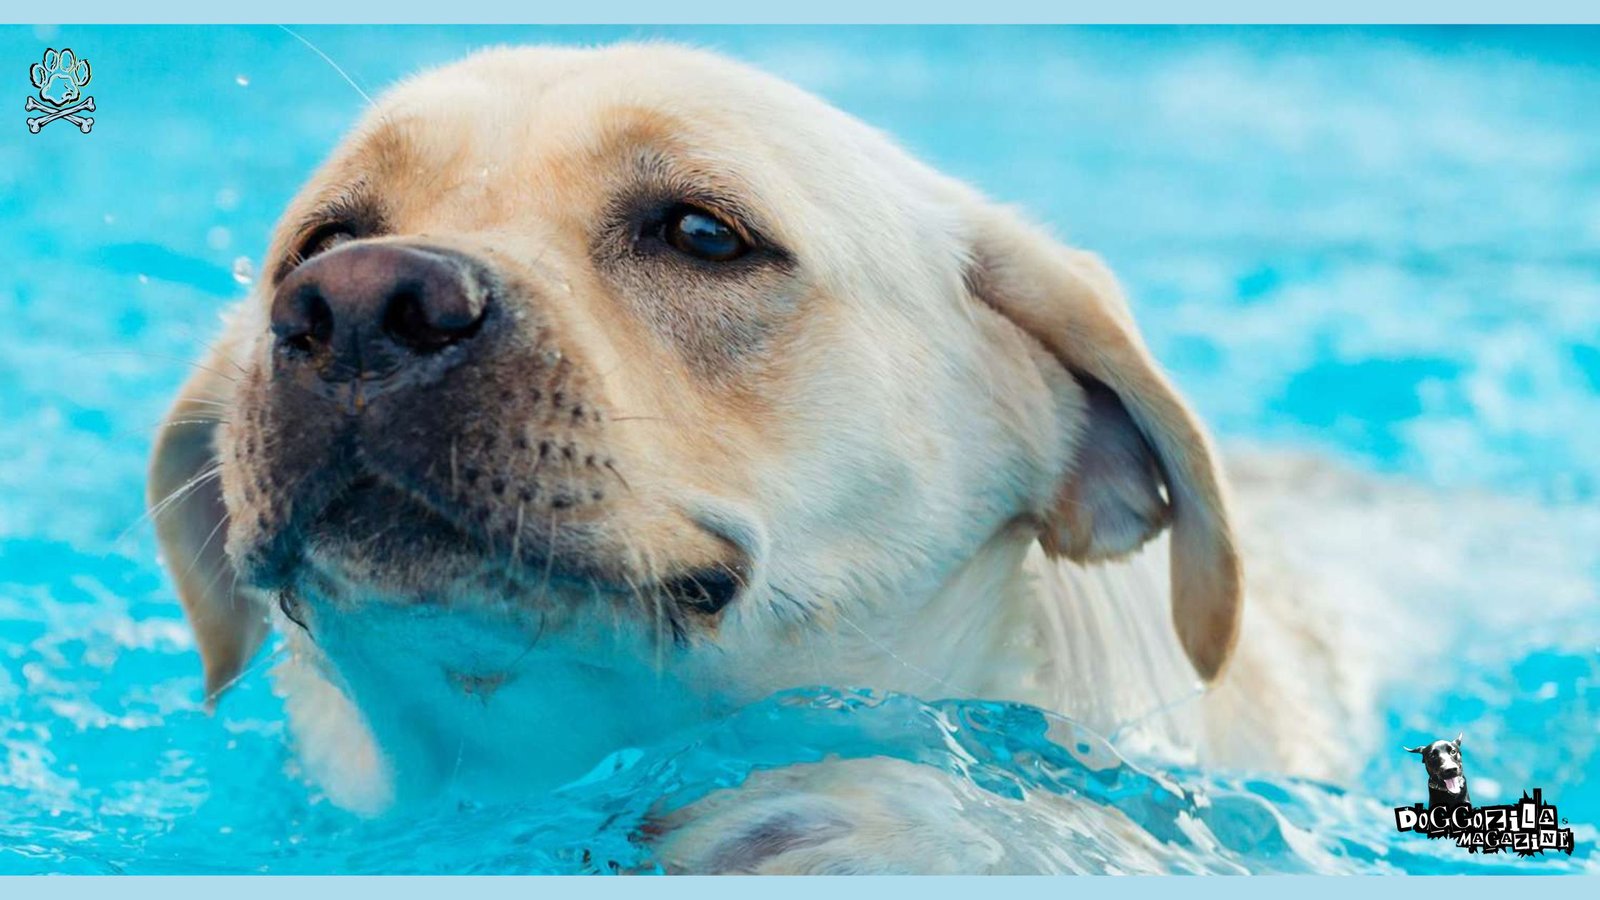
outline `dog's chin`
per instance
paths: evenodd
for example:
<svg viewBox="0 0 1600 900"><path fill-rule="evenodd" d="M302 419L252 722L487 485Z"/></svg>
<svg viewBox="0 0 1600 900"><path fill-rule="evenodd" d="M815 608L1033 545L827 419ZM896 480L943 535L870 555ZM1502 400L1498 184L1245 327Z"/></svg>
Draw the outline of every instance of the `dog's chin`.
<svg viewBox="0 0 1600 900"><path fill-rule="evenodd" d="M451 605L463 598L516 597L529 580L530 564L510 536L496 543L444 514L400 486L374 476L362 475L351 480L324 504L234 557L242 582L270 594L288 594L297 599L330 601L335 607L376 601L398 605Z"/></svg>
<svg viewBox="0 0 1600 900"><path fill-rule="evenodd" d="M291 609L302 603L346 613L368 606L488 612L517 619L535 618L551 628L602 610L608 619L650 618L677 642L715 626L719 612L741 592L748 568L745 556L735 551L724 561L667 570L667 577L650 580L631 573L590 526L576 522L554 530L528 528L524 540L514 535L491 535L469 528L397 484L377 476L361 476L351 481L317 513L278 537L245 580L277 597L286 614L305 627ZM732 549L732 541L717 539Z"/></svg>
<svg viewBox="0 0 1600 900"><path fill-rule="evenodd" d="M401 602L441 601L491 573L491 558L486 543L402 490L375 478L359 478L330 502L313 520L301 529L305 536L300 545L287 551L298 556L300 583L326 592L335 587L338 593L388 597ZM504 565L497 580L505 580Z"/></svg>

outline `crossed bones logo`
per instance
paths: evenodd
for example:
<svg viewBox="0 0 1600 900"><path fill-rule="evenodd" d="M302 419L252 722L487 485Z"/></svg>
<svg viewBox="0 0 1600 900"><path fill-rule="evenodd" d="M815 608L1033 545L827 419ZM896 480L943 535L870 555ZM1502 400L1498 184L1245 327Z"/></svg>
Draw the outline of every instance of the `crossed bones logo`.
<svg viewBox="0 0 1600 900"><path fill-rule="evenodd" d="M59 119L75 124L83 134L90 133L94 123L94 117L77 115L82 112L96 110L93 96L83 97L81 92L91 79L88 61L77 59L71 49L56 50L47 48L41 63L33 63L30 69L31 80L38 93L38 97L28 96L24 110L41 112L45 115L27 118L26 123L30 132L36 134L45 126Z"/></svg>

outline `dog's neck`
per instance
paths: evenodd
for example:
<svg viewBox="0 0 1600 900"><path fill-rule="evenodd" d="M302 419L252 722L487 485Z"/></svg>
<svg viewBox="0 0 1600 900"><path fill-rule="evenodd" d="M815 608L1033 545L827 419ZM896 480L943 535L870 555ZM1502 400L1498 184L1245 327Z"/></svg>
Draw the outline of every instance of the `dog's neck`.
<svg viewBox="0 0 1600 900"><path fill-rule="evenodd" d="M998 534L944 580L924 603L899 609L889 600L787 637L726 635L732 645L665 666L603 667L558 654L523 661L515 681L478 683L444 678L422 649L439 642L438 623L416 624L403 617L345 622L312 642L296 627L283 621L292 656L276 673L307 768L338 804L361 811L378 812L397 801L456 792L505 796L508 791L548 788L582 775L611 751L650 742L737 705L786 688L826 685L905 693L928 699L1010 700L1062 713L1116 739L1124 749L1182 756L1193 745L1193 719L1183 702L1194 693L1194 677L1169 627L1163 547L1151 547L1125 562L1086 568L1046 559L1030 532L1017 525ZM740 685L743 690L711 696L691 688L706 685ZM422 629L418 634L386 633L385 628Z"/></svg>
<svg viewBox="0 0 1600 900"><path fill-rule="evenodd" d="M788 635L759 634L747 637L748 645L736 647L727 657L763 662L740 676L752 678L765 692L800 685L834 684L907 694L927 699L1000 699L1046 705L1053 694L1038 680L1052 649L1038 640L1034 610L1038 588L1029 570L1029 557L1036 545L1030 532L1015 526L990 539L979 551L917 597L900 594L857 598L843 608L823 611L816 620Z"/></svg>
<svg viewBox="0 0 1600 900"><path fill-rule="evenodd" d="M949 686L963 689L944 696L1012 700L1062 714L1114 739L1122 749L1172 758L1191 758L1197 742L1201 686L1172 629L1165 539L1155 541L1123 560L1084 566L1047 557L1030 530L1020 524L997 535L945 585L929 606L932 615L921 616L898 632L903 653L927 646L981 648L981 652L922 653L922 665L937 671L942 660Z"/></svg>
<svg viewBox="0 0 1600 900"><path fill-rule="evenodd" d="M495 619L457 611L429 617L411 609L375 603L319 622L314 642L304 630L278 617L291 652L275 674L306 769L338 805L360 812L377 814L397 804L431 803L456 797L503 798L555 787L581 777L613 751L644 745L717 712L717 698L696 694L670 669L656 666L651 659L605 652L592 641L542 641L531 651L526 637Z"/></svg>

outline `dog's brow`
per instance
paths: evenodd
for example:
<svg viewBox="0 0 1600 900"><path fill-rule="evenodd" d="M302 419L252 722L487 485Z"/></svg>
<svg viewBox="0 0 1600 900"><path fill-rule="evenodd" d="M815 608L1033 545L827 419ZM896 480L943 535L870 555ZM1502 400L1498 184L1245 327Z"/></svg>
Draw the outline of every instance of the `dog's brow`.
<svg viewBox="0 0 1600 900"><path fill-rule="evenodd" d="M363 182L344 189L333 191L306 214L290 233L285 249L273 269L271 281L275 284L285 278L298 262L297 257L300 246L320 228L333 223L347 225L354 237L371 237L387 231L386 216L382 206Z"/></svg>
<svg viewBox="0 0 1600 900"><path fill-rule="evenodd" d="M722 215L738 228L752 232L745 237L787 256L785 236L777 233L772 219L748 199L755 195L755 191L721 168L697 163L692 154L681 154L649 145L632 148L630 160L635 182L624 201L665 200L692 203Z"/></svg>

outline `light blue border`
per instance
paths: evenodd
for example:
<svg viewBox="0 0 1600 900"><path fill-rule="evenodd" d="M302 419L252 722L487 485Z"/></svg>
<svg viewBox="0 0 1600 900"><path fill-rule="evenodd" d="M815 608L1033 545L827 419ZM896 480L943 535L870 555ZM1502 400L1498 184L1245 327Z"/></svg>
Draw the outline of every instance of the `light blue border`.
<svg viewBox="0 0 1600 900"><path fill-rule="evenodd" d="M450 898L459 900L539 900L549 897L619 898L646 895L704 900L809 900L823 894L829 900L865 899L968 900L1003 892L1006 900L1077 900L1081 897L1115 897L1119 900L1251 900L1343 900L1359 889L1362 900L1494 897L1498 900L1556 900L1568 897L1592 897L1600 883L1599 877L1542 878L1537 876L1444 876L1421 878L1365 878L1357 885L1348 877L1271 876L1189 877L1176 884L1171 876L996 877L842 877L816 878L690 877L658 879L558 877L309 877L287 876L229 877L134 877L97 876L66 879L0 877L0 895L9 898L69 898L114 896L119 900L312 900L320 897L395 900Z"/></svg>
<svg viewBox="0 0 1600 900"><path fill-rule="evenodd" d="M1214 0L1202 3L1179 0L1122 0L1118 2L1050 2L1046 0L793 0L781 3L756 0L699 0L669 4L660 0L589 0L585 2L516 2L512 0L368 0L333 4L323 0L277 0L271 3L231 3L224 0L154 0L137 4L123 0L77 0L71 3L38 5L8 4L7 13L39 16L57 23L149 24L180 23L232 24L274 22L313 24L368 23L488 24L493 23L584 24L791 24L1036 23L1142 24L1269 23L1294 24L1540 23L1563 24L1600 22L1600 3L1581 0L1358 0L1307 2L1288 0Z"/></svg>

